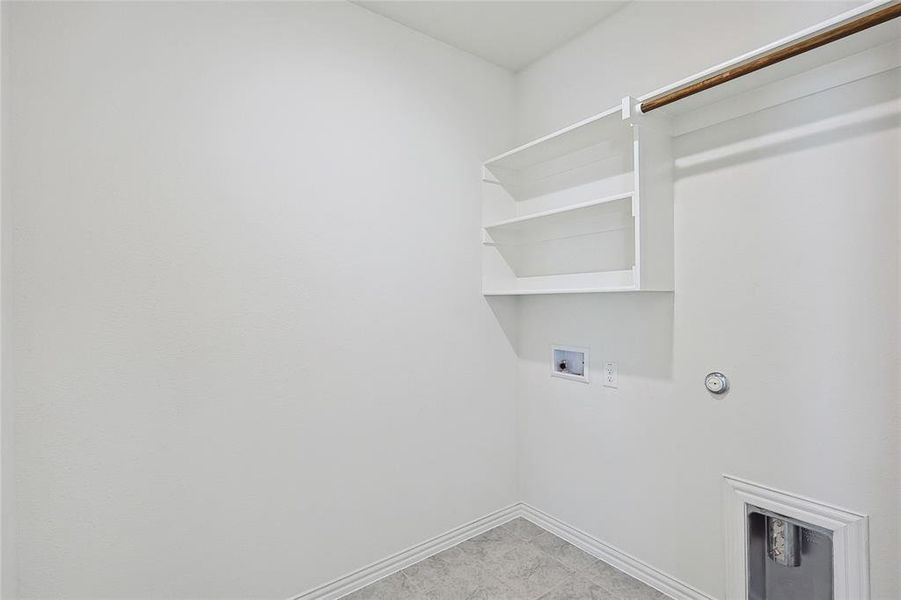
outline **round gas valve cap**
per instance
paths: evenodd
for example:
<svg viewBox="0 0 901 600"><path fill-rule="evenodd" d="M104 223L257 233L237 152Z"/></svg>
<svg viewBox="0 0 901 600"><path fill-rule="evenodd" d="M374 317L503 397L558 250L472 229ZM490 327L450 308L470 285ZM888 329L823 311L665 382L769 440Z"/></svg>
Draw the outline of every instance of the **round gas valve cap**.
<svg viewBox="0 0 901 600"><path fill-rule="evenodd" d="M705 387L711 392L715 394L723 394L729 389L728 381L725 375L719 372L710 372L705 378Z"/></svg>

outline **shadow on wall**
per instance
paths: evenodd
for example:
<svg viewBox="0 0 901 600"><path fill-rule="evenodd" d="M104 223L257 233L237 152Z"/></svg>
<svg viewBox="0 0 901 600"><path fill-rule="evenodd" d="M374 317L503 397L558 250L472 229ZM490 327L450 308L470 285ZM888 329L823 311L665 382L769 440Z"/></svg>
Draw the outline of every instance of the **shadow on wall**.
<svg viewBox="0 0 901 600"><path fill-rule="evenodd" d="M494 314L498 323L501 327L509 343L518 356L519 353L518 344L519 338L518 334L519 328L519 298L514 296L486 296L485 300Z"/></svg>
<svg viewBox="0 0 901 600"><path fill-rule="evenodd" d="M803 98L730 121L728 126L713 126L679 136L674 142L675 179L693 176L764 158L796 152L822 145L838 143L854 138L898 127L901 122L901 105L897 102L901 91L901 70L894 70L889 73L850 83L826 92Z"/></svg>
<svg viewBox="0 0 901 600"><path fill-rule="evenodd" d="M674 295L669 293L638 292L633 293L585 294L485 298L519 359L549 365L550 345L555 344L589 347L591 351L592 372L600 374L605 360L616 360L621 375L667 380L673 380ZM897 102L901 85L901 73L897 70L729 121L728 125L712 126L683 135L674 140L675 174L677 180L755 161L802 151L817 146L840 143L850 139L901 126L901 108ZM683 265L683 271L692 269Z"/></svg>
<svg viewBox="0 0 901 600"><path fill-rule="evenodd" d="M591 377L599 377L605 360L616 360L620 375L669 380L673 374L673 335L674 297L672 293L656 292L626 292L601 294L570 294L526 297L520 298L517 356L522 360L549 364L550 345L555 344L588 347L591 352Z"/></svg>

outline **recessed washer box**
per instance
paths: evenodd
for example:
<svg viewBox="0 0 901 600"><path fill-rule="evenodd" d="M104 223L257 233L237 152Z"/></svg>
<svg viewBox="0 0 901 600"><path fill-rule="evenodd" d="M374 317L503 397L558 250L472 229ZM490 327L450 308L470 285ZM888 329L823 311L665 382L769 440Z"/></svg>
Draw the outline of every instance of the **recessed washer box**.
<svg viewBox="0 0 901 600"><path fill-rule="evenodd" d="M586 348L570 346L553 345L551 359L551 375L557 377L575 380L585 383L589 383L589 350Z"/></svg>

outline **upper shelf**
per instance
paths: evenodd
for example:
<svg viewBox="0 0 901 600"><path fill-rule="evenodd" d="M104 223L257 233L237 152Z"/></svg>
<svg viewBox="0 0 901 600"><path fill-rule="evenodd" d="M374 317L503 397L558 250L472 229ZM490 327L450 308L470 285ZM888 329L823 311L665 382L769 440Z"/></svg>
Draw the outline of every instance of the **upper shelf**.
<svg viewBox="0 0 901 600"><path fill-rule="evenodd" d="M594 145L606 139L614 138L628 130L628 123L623 120L623 106L617 106L601 113L545 136L527 143L490 159L484 163L488 169L499 167L503 169L518 170L561 157Z"/></svg>
<svg viewBox="0 0 901 600"><path fill-rule="evenodd" d="M633 193L629 192L582 203L505 220L488 225L484 228L489 237L486 244L512 245L537 242L575 236L597 234L620 229L631 226Z"/></svg>
<svg viewBox="0 0 901 600"><path fill-rule="evenodd" d="M867 29L674 102L654 110L651 114L675 117L690 113L698 114L707 111L723 113L707 117L716 122L737 116L740 112L722 109L727 101L740 97L745 102L744 113L768 107L896 67L901 61L898 44L901 33L901 20L897 19ZM642 102L661 97L675 91L756 61L768 54L807 40L824 32L884 8L897 0L878 0L863 5L774 42L639 97L635 109L640 112ZM840 63L840 68L825 72L834 63ZM706 125L701 118L696 126ZM778 89L771 84L780 83ZM675 133L680 133L678 126Z"/></svg>

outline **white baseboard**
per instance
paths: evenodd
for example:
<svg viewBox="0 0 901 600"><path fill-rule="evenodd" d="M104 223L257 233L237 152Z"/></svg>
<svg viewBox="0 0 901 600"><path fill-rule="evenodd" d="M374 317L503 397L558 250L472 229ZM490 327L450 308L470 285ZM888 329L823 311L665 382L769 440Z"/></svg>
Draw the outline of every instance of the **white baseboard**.
<svg viewBox="0 0 901 600"><path fill-rule="evenodd" d="M539 526L640 581L654 588L676 600L716 600L711 596L705 593L592 536L529 505L521 503L520 508L522 516Z"/></svg>
<svg viewBox="0 0 901 600"><path fill-rule="evenodd" d="M474 536L518 517L524 518L648 585L677 600L715 600L714 598L614 547L525 503L517 503L494 512L395 554L293 597L289 600L335 600L405 568Z"/></svg>
<svg viewBox="0 0 901 600"><path fill-rule="evenodd" d="M470 538L509 521L522 515L521 504L517 503L501 509L390 556L293 597L289 600L335 600L357 590Z"/></svg>

